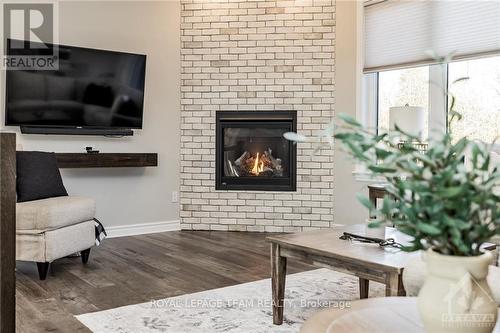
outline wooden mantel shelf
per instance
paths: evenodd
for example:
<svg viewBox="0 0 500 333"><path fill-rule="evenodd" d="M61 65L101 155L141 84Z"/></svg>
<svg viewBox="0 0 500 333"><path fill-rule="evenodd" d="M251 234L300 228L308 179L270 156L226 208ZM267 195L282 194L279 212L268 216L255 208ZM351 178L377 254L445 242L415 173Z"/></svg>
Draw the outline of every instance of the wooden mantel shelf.
<svg viewBox="0 0 500 333"><path fill-rule="evenodd" d="M56 157L60 168L100 168L123 167L156 167L158 164L158 153L99 153L95 154L83 153L56 153Z"/></svg>

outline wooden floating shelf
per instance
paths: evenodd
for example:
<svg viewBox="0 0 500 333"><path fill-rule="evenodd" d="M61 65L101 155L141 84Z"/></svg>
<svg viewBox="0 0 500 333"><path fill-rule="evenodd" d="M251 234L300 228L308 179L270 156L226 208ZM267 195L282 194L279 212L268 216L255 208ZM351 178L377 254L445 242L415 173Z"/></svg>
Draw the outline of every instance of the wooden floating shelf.
<svg viewBox="0 0 500 333"><path fill-rule="evenodd" d="M103 168L126 167L154 167L158 166L158 153L99 153L95 154L89 153L56 153L56 157L60 168Z"/></svg>

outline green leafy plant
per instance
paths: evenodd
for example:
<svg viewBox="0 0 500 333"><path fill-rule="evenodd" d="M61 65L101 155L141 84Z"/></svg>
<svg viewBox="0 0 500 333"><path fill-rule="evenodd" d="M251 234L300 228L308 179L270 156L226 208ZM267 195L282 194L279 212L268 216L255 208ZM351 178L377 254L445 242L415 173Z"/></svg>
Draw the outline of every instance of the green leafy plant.
<svg viewBox="0 0 500 333"><path fill-rule="evenodd" d="M411 245L403 249L410 251L432 248L436 252L447 255L464 256L479 255L481 245L500 232L500 173L499 166L494 166L490 160L490 145L472 141L465 137L454 143L450 132L430 140L426 151L418 150L416 146L423 143L419 138L397 128L391 132L377 135L365 128L355 119L345 115L340 115L343 122L340 126L329 126L320 137L308 138L296 133L286 133L285 138L298 142L315 140L318 144L317 150L333 144L333 138L341 142L346 151L358 162L363 165L377 177L385 179L388 195L384 198L381 207L376 209L366 197L359 195L359 201L378 217L369 226L376 227L386 224L395 225L398 230L413 237ZM449 113L449 121L459 121L461 117L454 109L454 99L452 95Z"/></svg>

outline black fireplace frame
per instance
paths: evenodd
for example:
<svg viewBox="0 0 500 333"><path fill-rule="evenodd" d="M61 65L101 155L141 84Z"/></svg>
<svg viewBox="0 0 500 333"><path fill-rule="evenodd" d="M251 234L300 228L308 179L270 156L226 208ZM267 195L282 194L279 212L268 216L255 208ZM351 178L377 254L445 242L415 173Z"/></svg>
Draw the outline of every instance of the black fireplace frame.
<svg viewBox="0 0 500 333"><path fill-rule="evenodd" d="M297 111L216 111L216 190L238 190L261 191L296 191L297 169L297 148L295 143L290 142L289 147L289 177L277 178L237 177L230 177L224 176L224 156L223 152L224 148L224 144L222 134L225 127L243 126L248 127L269 127L278 126L281 128L288 127L289 131L297 132Z"/></svg>

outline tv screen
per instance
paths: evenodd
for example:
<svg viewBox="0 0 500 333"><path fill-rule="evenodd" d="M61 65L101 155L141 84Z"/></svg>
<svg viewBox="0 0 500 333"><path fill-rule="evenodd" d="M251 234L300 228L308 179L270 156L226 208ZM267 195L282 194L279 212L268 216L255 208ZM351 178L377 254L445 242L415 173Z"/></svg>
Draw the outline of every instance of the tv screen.
<svg viewBox="0 0 500 333"><path fill-rule="evenodd" d="M142 128L146 58L145 55L60 45L53 45L59 52L59 65L57 70L6 70L6 103L5 124L15 126L70 127L111 128ZM16 55L11 49L9 39L7 49L8 54ZM33 49L33 56L37 56L37 50Z"/></svg>

